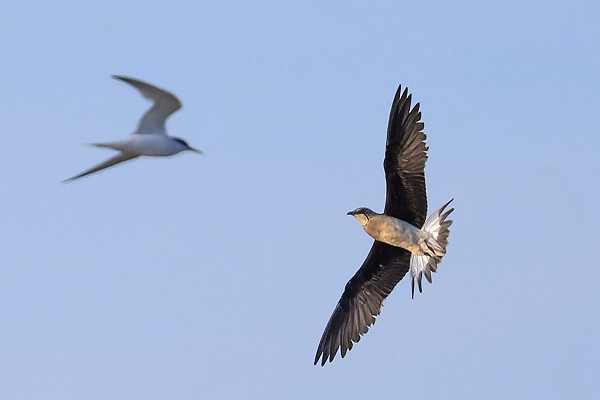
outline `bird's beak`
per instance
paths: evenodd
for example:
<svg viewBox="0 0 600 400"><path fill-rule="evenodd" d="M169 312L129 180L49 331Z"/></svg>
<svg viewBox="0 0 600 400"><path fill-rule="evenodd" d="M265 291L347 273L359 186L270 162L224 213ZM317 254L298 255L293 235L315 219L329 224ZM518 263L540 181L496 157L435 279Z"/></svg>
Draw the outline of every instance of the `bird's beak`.
<svg viewBox="0 0 600 400"><path fill-rule="evenodd" d="M350 210L347 214L347 215L351 215L354 216L355 214L355 210L351 211Z"/></svg>
<svg viewBox="0 0 600 400"><path fill-rule="evenodd" d="M203 152L201 150L194 148L190 146L188 146L188 150L195 152L199 154L203 154Z"/></svg>

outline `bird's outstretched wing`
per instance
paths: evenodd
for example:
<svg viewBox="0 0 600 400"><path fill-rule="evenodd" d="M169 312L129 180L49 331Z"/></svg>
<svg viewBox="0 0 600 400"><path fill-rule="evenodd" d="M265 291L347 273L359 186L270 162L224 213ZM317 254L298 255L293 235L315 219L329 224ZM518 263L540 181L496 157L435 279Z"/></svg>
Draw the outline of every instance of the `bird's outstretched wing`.
<svg viewBox="0 0 600 400"><path fill-rule="evenodd" d="M82 177L102 170L118 164L131 159L138 157L138 155L126 153L120 153L108 159L100 164L81 173L77 175L63 181L63 183L69 182Z"/></svg>
<svg viewBox="0 0 600 400"><path fill-rule="evenodd" d="M384 214L406 221L419 228L425 223L427 209L427 202L424 171L428 148L425 144L426 135L423 131L424 125L420 120L419 102L410 110L412 95L408 95L408 88L403 91L399 85L392 106L388 126L384 166L387 188L385 209Z"/></svg>
<svg viewBox="0 0 600 400"><path fill-rule="evenodd" d="M375 321L375 316L379 315L384 300L403 277L409 269L410 252L404 249L375 241L369 254L361 267L346 285L345 289L326 327L319 344L314 362L315 366L322 357L321 365L333 360L339 348L343 357L353 346L353 342L358 342Z"/></svg>
<svg viewBox="0 0 600 400"><path fill-rule="evenodd" d="M321 357L321 365L333 360L339 348L343 358L354 342L358 342L375 321L375 316L379 315L384 300L409 270L411 252L404 249L375 241L364 263L348 283L326 327L319 344L314 363L317 364ZM410 110L411 97L405 89L403 94L399 86L392 105L388 127L384 165L387 184L387 193L385 214L399 218L419 227L425 222L427 204L425 191L424 168L426 158L425 135L422 131L424 126L420 119L419 104Z"/></svg>
<svg viewBox="0 0 600 400"><path fill-rule="evenodd" d="M135 133L142 134L166 134L165 121L174 112L181 108L181 102L174 95L169 92L146 83L132 78L121 76L113 75L113 78L121 80L131 85L140 91L143 96L150 99L154 102L153 106L144 114L139 123Z"/></svg>

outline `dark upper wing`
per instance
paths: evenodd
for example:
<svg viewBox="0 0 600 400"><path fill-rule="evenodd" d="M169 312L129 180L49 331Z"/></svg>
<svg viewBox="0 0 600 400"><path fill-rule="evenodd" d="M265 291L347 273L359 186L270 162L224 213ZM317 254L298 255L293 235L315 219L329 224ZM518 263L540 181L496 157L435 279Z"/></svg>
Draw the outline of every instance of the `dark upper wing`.
<svg viewBox="0 0 600 400"><path fill-rule="evenodd" d="M392 106L388 126L384 167L387 186L386 201L384 213L403 220L420 228L425 222L427 210L427 203L424 172L428 149L425 144L426 136L423 132L424 124L420 121L421 117L418 102L411 111L410 108L412 95L408 95L408 88L403 91L399 85Z"/></svg>
<svg viewBox="0 0 600 400"><path fill-rule="evenodd" d="M384 300L409 269L410 252L401 248L392 246L376 241L362 266L348 283L326 327L318 347L315 359L316 365L321 357L321 365L325 364L327 360L332 361L339 348L343 357L375 321L375 316L379 314ZM411 97L406 89L402 92L399 86L394 99L389 119L384 164L387 186L386 204L384 213L406 221L421 228L425 220L427 208L424 173L424 168L427 158L425 142L424 125L420 120L419 103L410 111Z"/></svg>
<svg viewBox="0 0 600 400"><path fill-rule="evenodd" d="M409 267L410 253L406 250L375 241L366 259L361 267L346 285L345 289L326 327L319 344L314 362L315 366L322 356L321 365L333 360L338 350L341 349L341 357L345 356L346 352L353 347L353 342L358 342L375 321L375 316L379 315L383 301L407 272Z"/></svg>

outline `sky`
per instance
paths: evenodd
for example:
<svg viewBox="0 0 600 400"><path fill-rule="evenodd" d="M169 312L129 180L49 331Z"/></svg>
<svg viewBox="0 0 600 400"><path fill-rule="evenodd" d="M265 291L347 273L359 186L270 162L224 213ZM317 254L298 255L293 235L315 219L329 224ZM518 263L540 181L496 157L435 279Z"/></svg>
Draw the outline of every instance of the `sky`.
<svg viewBox="0 0 600 400"><path fill-rule="evenodd" d="M600 118L600 4L596 1L409 2L231 1L30 1L9 2L0 13L1 89L4 141L0 148L1 192L0 223L0 397L4 399L361 399L368 398L461 399L596 399L600 390L600 318L598 229ZM402 280L386 301L376 324L345 357L323 367L312 365L318 341L346 283L362 263L373 241L347 212L363 205L381 213L385 200L383 161L387 120L394 93L399 85L407 86L421 109L429 148L426 178L430 213L453 197L455 208L448 252L432 281L411 301L409 280ZM205 153L183 153L167 159L141 158L67 184L61 182L114 154L85 144L124 138L151 104L111 74L135 77L176 93L184 107L168 120L167 130Z"/></svg>

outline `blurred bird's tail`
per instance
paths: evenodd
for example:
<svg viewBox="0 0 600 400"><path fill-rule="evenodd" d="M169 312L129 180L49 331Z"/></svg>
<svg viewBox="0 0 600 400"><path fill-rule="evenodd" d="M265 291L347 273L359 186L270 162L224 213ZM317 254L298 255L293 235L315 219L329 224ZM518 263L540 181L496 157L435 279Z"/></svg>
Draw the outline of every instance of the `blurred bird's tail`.
<svg viewBox="0 0 600 400"><path fill-rule="evenodd" d="M121 147L118 145L121 143L117 142L106 142L104 143L89 143L89 145L96 147L104 148L108 148L113 149L119 151L121 151Z"/></svg>
<svg viewBox="0 0 600 400"><path fill-rule="evenodd" d="M428 282L432 283L431 272L436 272L438 263L442 262L442 257L445 255L448 242L449 228L453 221L446 219L454 209L453 207L445 212L445 208L454 200L452 199L429 217L424 224L421 230L429 234L425 241L425 245L429 253L421 255L412 254L410 262L410 270L412 293L414 299L415 278L416 276L419 292L422 292L422 276L424 273Z"/></svg>

